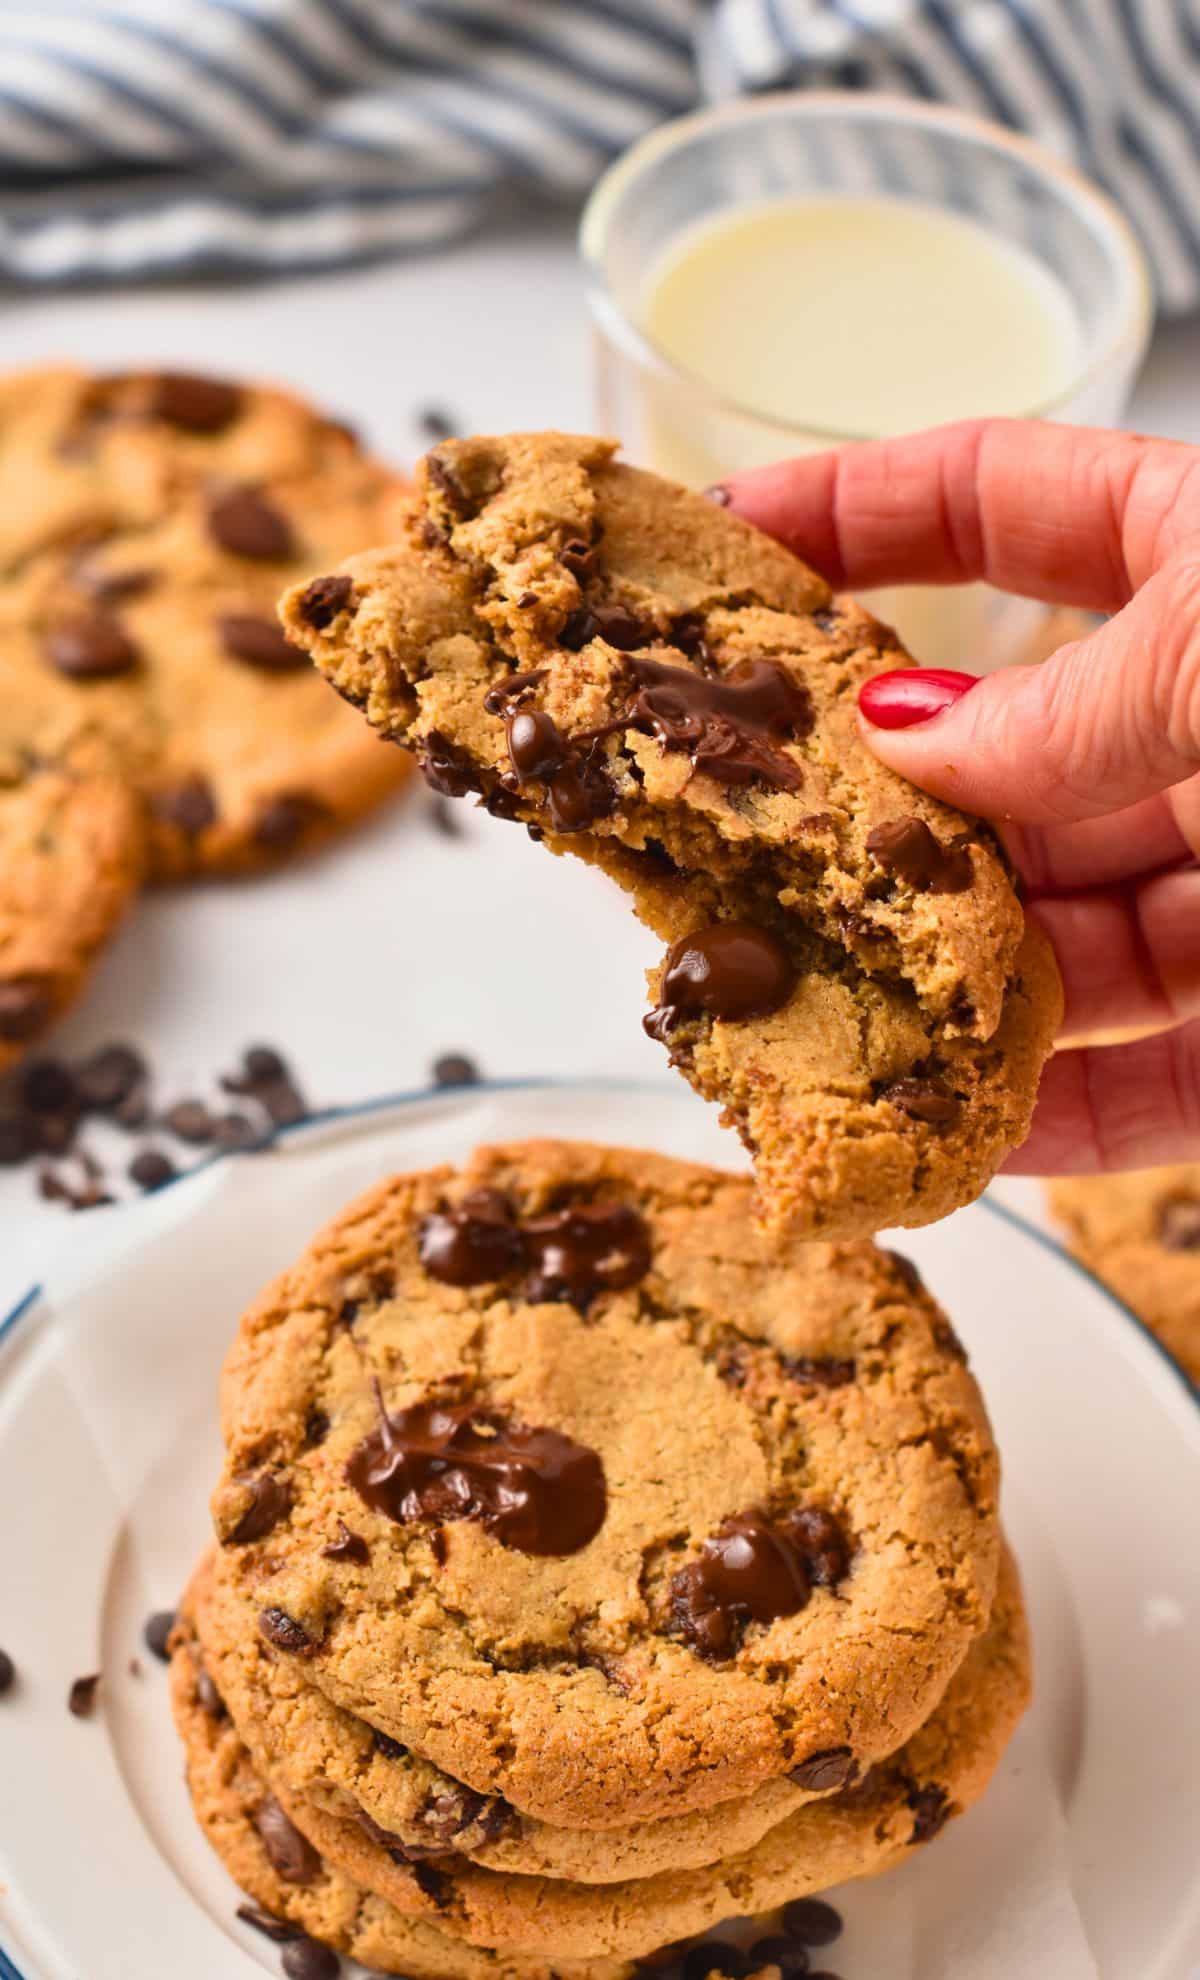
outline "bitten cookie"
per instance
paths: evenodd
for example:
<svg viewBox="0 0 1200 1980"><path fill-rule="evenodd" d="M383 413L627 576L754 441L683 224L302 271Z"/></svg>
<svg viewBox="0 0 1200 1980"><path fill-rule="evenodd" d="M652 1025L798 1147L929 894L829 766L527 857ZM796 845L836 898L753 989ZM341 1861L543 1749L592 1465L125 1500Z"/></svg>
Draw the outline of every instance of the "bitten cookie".
<svg viewBox="0 0 1200 1980"><path fill-rule="evenodd" d="M0 765L0 1071L8 1067L39 1040L76 997L98 953L121 920L139 885L143 863L143 844L137 805L119 779L73 774L55 767L15 762Z"/></svg>
<svg viewBox="0 0 1200 1980"><path fill-rule="evenodd" d="M1195 1384L1200 1384L1200 1164L1182 1164L1131 1173L1063 1179L1048 1186L1049 1207L1064 1227L1072 1251L1150 1328Z"/></svg>
<svg viewBox="0 0 1200 1980"><path fill-rule="evenodd" d="M453 796L475 791L493 813L523 822L552 848L598 862L630 891L636 910L672 947L650 980L655 1007L646 1024L697 1090L722 1104L753 1155L766 1218L809 1234L844 1236L935 1220L975 1196L1024 1134L1062 1006L1049 944L1024 917L1001 852L989 831L911 787L874 760L857 733L857 689L874 673L908 663L889 631L829 588L788 552L702 497L614 462L610 443L545 434L445 443L421 464L418 506L400 542L290 591L281 607L287 633L379 731L414 750L434 788Z"/></svg>
<svg viewBox="0 0 1200 1980"><path fill-rule="evenodd" d="M639 1957L733 1916L756 1916L789 1900L894 1867L981 1796L1029 1699L1029 1637L1014 1567L1006 1560L992 1622L969 1654L932 1716L899 1754L838 1795L797 1811L751 1850L706 1869L597 1888L538 1878L507 1877L468 1867L436 1871L398 1863L364 1830L274 1792L262 1779L242 1793L256 1797L260 1838L264 1831L263 1799L272 1803L264 1840L283 1840L288 1864L302 1864L312 1884L323 1883L333 1871L407 1923L411 1913L424 1913L426 1929L463 1936L470 1948L500 1945L508 1955L559 1960ZM227 1738L199 1705L198 1668L188 1642L177 1639L173 1671L174 1708L188 1750L194 1797L201 1822L212 1833L211 1802L197 1782L197 1753ZM234 1764L244 1768L249 1757L243 1748ZM284 1895L283 1915L295 1915Z"/></svg>
<svg viewBox="0 0 1200 1980"><path fill-rule="evenodd" d="M350 433L284 392L162 372L101 377L63 369L6 377L0 384L0 759L47 759L119 777L140 802L152 878L265 866L316 842L393 792L403 780L403 760L371 738L314 676L303 652L283 637L273 607L281 585L395 532L406 493L396 476L366 456Z"/></svg>
<svg viewBox="0 0 1200 1980"><path fill-rule="evenodd" d="M213 1500L218 1539L267 1639L332 1700L473 1789L556 1825L609 1828L713 1806L781 1776L855 1779L920 1726L989 1616L998 1564L997 1460L983 1406L954 1334L909 1265L867 1245L770 1244L752 1225L750 1180L638 1152L536 1141L477 1152L466 1166L393 1179L349 1207L246 1315L222 1379L226 1472Z"/></svg>

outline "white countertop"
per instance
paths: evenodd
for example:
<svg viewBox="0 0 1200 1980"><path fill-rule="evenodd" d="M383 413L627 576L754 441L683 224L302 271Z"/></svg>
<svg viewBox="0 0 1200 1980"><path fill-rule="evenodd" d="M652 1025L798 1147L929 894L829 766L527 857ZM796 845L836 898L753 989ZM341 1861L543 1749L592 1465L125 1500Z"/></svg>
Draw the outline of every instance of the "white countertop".
<svg viewBox="0 0 1200 1980"><path fill-rule="evenodd" d="M438 1053L462 1049L489 1075L662 1075L662 1052L642 1036L643 972L659 951L608 882L585 868L548 858L519 831L460 804L463 836L450 840L432 829L423 790L323 856L269 879L153 894L142 903L49 1049L71 1056L120 1037L140 1043L156 1068L161 1103L210 1091L214 1074L233 1067L244 1044L269 1041L287 1053L312 1103L329 1104L422 1086ZM0 366L19 366L64 356L97 367L156 361L287 380L357 423L383 452L410 459L423 445L413 417L421 406L442 405L469 430L590 426L588 330L569 222L550 216L536 226L514 227L434 256L271 286L208 285L6 300L0 313ZM91 1221L125 1214L102 1208L79 1218L37 1199L32 1168L0 1172L0 1316L37 1275L50 1249L72 1244ZM1200 442L1200 318L1160 333L1129 417L1135 427Z"/></svg>

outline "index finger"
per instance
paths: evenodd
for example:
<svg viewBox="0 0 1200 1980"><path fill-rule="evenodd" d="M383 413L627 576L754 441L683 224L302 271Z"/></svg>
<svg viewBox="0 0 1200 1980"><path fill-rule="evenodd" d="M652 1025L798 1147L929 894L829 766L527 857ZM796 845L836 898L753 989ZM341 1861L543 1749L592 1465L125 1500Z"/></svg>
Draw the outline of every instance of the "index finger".
<svg viewBox="0 0 1200 1980"><path fill-rule="evenodd" d="M730 477L724 484L731 509L792 548L839 589L898 583L951 583L982 579L1013 593L1105 612L1117 611L1188 530L1200 527L1200 450L1180 443L1033 421L982 420L960 423L905 438L859 443Z"/></svg>

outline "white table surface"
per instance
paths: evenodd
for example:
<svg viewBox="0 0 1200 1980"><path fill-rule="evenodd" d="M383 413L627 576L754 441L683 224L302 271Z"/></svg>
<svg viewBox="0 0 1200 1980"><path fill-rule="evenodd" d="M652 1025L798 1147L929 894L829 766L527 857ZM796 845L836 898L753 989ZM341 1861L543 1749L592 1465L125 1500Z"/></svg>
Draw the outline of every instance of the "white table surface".
<svg viewBox="0 0 1200 1980"><path fill-rule="evenodd" d="M451 841L431 829L423 789L327 854L271 878L151 895L139 907L50 1048L69 1056L120 1037L139 1041L156 1067L161 1102L205 1092L248 1042L267 1041L285 1050L315 1105L420 1087L439 1052L466 1050L488 1075L661 1075L662 1052L642 1036L643 972L659 951L608 882L582 867L550 859L520 831L460 804L463 837ZM19 366L59 356L102 367L156 361L287 380L351 419L387 454L409 460L423 445L413 417L422 405L444 405L471 431L590 425L588 330L569 222L552 216L426 258L269 286L208 285L6 300L0 308L0 366ZM0 1316L63 1248L85 1242L88 1225L126 1213L102 1208L77 1217L36 1197L32 1169L0 1171ZM1139 429L1200 441L1200 319L1160 333L1129 417Z"/></svg>

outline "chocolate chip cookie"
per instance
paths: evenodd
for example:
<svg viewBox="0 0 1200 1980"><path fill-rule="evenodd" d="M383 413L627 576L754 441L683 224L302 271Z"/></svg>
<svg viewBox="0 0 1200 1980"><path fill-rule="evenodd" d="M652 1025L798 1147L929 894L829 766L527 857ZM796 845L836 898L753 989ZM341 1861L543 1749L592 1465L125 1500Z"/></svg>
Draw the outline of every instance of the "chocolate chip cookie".
<svg viewBox="0 0 1200 1980"><path fill-rule="evenodd" d="M1182 1164L1131 1173L1063 1179L1048 1186L1050 1210L1063 1225L1072 1251L1148 1326L1194 1382L1200 1385L1200 1164Z"/></svg>
<svg viewBox="0 0 1200 1980"><path fill-rule="evenodd" d="M759 1914L784 1901L892 1867L980 1797L1029 1699L1029 1644L1017 1576L1006 1559L990 1626L973 1647L928 1721L898 1754L837 1795L797 1811L750 1850L709 1868L597 1889L539 1878L506 1877L469 1867L433 1870L397 1862L377 1837L281 1794L256 1772L231 1720L218 1718L201 1704L200 1669L184 1632L177 1634L172 1688L198 1816L237 1878L272 1910L303 1921L331 1885L357 1893L361 1904L384 1904L396 1925L411 1929L411 1912L423 1913L424 1929L465 1939L464 1964L484 1944L503 1948L502 1957L547 1958L563 1973L562 1959L623 1961L708 1928L718 1919ZM268 1895L245 1846L254 1832L276 1875ZM324 1909L309 1930L346 1946L346 1929ZM222 1802L240 1836L241 1861L216 1824ZM238 1780L240 1807L213 1792L216 1783ZM225 1764L214 1770L205 1757L223 1747Z"/></svg>
<svg viewBox="0 0 1200 1980"><path fill-rule="evenodd" d="M152 878L266 866L316 842L384 798L403 781L402 758L375 742L315 677L303 651L284 638L273 607L281 585L394 532L405 490L397 477L364 454L350 433L285 393L217 380L153 373L99 377L61 368L0 381L0 758L35 757L119 777L140 802Z"/></svg>
<svg viewBox="0 0 1200 1980"><path fill-rule="evenodd" d="M50 765L0 758L0 1071L25 1054L73 1001L99 952L120 921L138 887L142 872L143 844L137 805L119 779L74 774Z"/></svg>
<svg viewBox="0 0 1200 1980"><path fill-rule="evenodd" d="M334 1702L472 1789L553 1825L605 1829L715 1806L786 1774L809 1786L836 1763L850 1780L896 1749L922 1723L989 1616L998 1564L997 1461L982 1403L953 1332L908 1265L873 1247L771 1242L752 1225L750 1180L637 1152L541 1141L479 1151L465 1167L392 1179L349 1208L246 1314L222 1381L226 1471L213 1501L217 1536L266 1641Z"/></svg>
<svg viewBox="0 0 1200 1980"><path fill-rule="evenodd" d="M721 1104L752 1152L767 1220L834 1238L933 1220L974 1197L1026 1132L1039 1078L1060 1014L1061 990L1047 942L1025 919L1003 856L989 831L906 784L874 759L857 732L856 691L874 673L908 663L892 634L774 543L702 497L614 462L610 443L546 434L443 443L421 464L418 503L400 542L291 590L281 606L286 631L379 732L414 750L430 783L447 795L477 794L492 813L524 823L537 838L599 864L629 890L638 913L672 946L651 979L649 1028L693 1086Z"/></svg>

